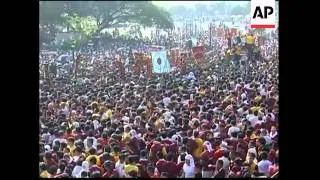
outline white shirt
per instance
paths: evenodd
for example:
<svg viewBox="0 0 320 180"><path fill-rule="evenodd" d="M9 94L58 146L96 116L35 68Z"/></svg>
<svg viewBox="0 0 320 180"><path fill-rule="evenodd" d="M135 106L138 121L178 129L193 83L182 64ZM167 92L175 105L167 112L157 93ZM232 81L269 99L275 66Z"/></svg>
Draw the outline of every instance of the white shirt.
<svg viewBox="0 0 320 180"><path fill-rule="evenodd" d="M222 157L217 160L222 160L223 162L223 167L226 171L227 173L229 170L230 160L227 158L223 156L224 157Z"/></svg>
<svg viewBox="0 0 320 180"><path fill-rule="evenodd" d="M245 89L249 89L250 88L250 84L246 84L244 87Z"/></svg>
<svg viewBox="0 0 320 180"><path fill-rule="evenodd" d="M237 111L237 112L241 117L243 113L243 108L239 108Z"/></svg>
<svg viewBox="0 0 320 180"><path fill-rule="evenodd" d="M249 115L248 121L250 121L252 127L256 127L255 126L258 122L258 116L251 115L250 117Z"/></svg>
<svg viewBox="0 0 320 180"><path fill-rule="evenodd" d="M238 132L241 130L237 127L230 127L228 130L228 134L230 137L233 132Z"/></svg>
<svg viewBox="0 0 320 180"><path fill-rule="evenodd" d="M270 136L264 136L264 138L266 141L266 143L267 145L272 143L272 140Z"/></svg>
<svg viewBox="0 0 320 180"><path fill-rule="evenodd" d="M97 144L97 139L95 137L91 137L89 138L93 138L93 143L92 147L96 148ZM88 150L89 150L89 146L88 148L87 143L88 138L87 137L84 141L85 149Z"/></svg>
<svg viewBox="0 0 320 180"><path fill-rule="evenodd" d="M67 145L67 140L63 138L59 139L61 138L57 138L53 140L52 147L54 147L55 142L58 141L59 141L61 145L61 143L66 143Z"/></svg>
<svg viewBox="0 0 320 180"><path fill-rule="evenodd" d="M258 164L258 171L259 173L263 173L268 176L270 171L269 172L269 167L273 164L268 160L261 160Z"/></svg>
<svg viewBox="0 0 320 180"><path fill-rule="evenodd" d="M242 101L243 99L247 98L247 97L246 93L242 93L241 96Z"/></svg>
<svg viewBox="0 0 320 180"><path fill-rule="evenodd" d="M169 97L165 97L164 99L163 97L163 102L165 107L168 106L171 100Z"/></svg>
<svg viewBox="0 0 320 180"><path fill-rule="evenodd" d="M265 89L261 89L260 91L260 95L263 96L263 95L267 96L267 93Z"/></svg>
<svg viewBox="0 0 320 180"><path fill-rule="evenodd" d="M125 171L124 170L125 164L121 164L120 161L119 159L115 166L117 173L118 171L119 177L124 177L125 175Z"/></svg>

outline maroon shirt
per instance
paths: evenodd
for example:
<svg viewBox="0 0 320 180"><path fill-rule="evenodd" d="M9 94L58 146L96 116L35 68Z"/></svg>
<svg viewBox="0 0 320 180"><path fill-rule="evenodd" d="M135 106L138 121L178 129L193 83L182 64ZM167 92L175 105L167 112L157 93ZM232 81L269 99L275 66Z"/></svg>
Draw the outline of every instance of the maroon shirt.
<svg viewBox="0 0 320 180"><path fill-rule="evenodd" d="M164 140L163 141L162 139L161 144L165 145L167 153L168 151L169 153L169 147L172 143L173 142L167 139Z"/></svg>
<svg viewBox="0 0 320 180"><path fill-rule="evenodd" d="M140 149L139 146L139 142L137 138L133 138L133 140L132 138L128 144L128 146L133 153L134 154L139 154Z"/></svg>
<svg viewBox="0 0 320 180"><path fill-rule="evenodd" d="M167 168L166 167L167 164L165 160L163 159L161 159L157 161L156 166L157 169L160 175L162 172L166 172Z"/></svg>
<svg viewBox="0 0 320 180"><path fill-rule="evenodd" d="M98 171L101 173L101 168L96 165L93 165L93 166L89 168L89 172L92 173Z"/></svg>
<svg viewBox="0 0 320 180"><path fill-rule="evenodd" d="M150 160L154 162L158 161L157 160L156 156L157 152L161 151L162 149L162 145L157 143L158 144L153 144L150 149L151 153L151 155Z"/></svg>
<svg viewBox="0 0 320 180"><path fill-rule="evenodd" d="M237 146L238 142L238 140L237 139L233 139L228 138L224 140L226 141L224 142L227 142L229 147L230 146L231 146L233 151L236 151Z"/></svg>
<svg viewBox="0 0 320 180"><path fill-rule="evenodd" d="M148 167L147 166L149 162L148 159L140 159L139 163L144 167Z"/></svg>
<svg viewBox="0 0 320 180"><path fill-rule="evenodd" d="M244 158L245 160L246 156L248 149L248 142L247 142L244 140L239 140L237 146L236 152L238 152L243 160Z"/></svg>
<svg viewBox="0 0 320 180"><path fill-rule="evenodd" d="M214 169L212 167L208 167L209 164L215 165L216 161L215 157L214 156L215 152L214 151L208 152L210 151L205 151L201 156L202 163L202 167L203 171L210 171Z"/></svg>
<svg viewBox="0 0 320 180"><path fill-rule="evenodd" d="M168 173L170 177L175 177L177 176L179 171L178 172L177 164L175 162L171 161L167 161L165 165L165 172L166 172Z"/></svg>
<svg viewBox="0 0 320 180"><path fill-rule="evenodd" d="M103 175L102 177L107 178L118 178L119 176L115 168L114 170L110 171L106 171Z"/></svg>
<svg viewBox="0 0 320 180"><path fill-rule="evenodd" d="M267 101L268 108L269 107L273 108L274 104L275 106L276 100L276 99L272 97L270 97Z"/></svg>
<svg viewBox="0 0 320 180"><path fill-rule="evenodd" d="M183 161L179 163L178 163L176 167L177 167L177 170L178 174L176 175L180 176L182 174L182 170L184 163L184 161Z"/></svg>
<svg viewBox="0 0 320 180"><path fill-rule="evenodd" d="M268 160L272 162L274 162L276 157L276 151L273 149L271 149L268 155Z"/></svg>

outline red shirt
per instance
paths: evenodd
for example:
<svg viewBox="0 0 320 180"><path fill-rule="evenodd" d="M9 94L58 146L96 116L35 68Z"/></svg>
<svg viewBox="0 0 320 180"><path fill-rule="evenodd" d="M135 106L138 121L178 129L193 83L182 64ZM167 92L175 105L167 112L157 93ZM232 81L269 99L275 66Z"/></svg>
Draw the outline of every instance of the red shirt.
<svg viewBox="0 0 320 180"><path fill-rule="evenodd" d="M279 167L275 166L277 165L273 165L269 167L270 169L270 176L272 176L279 171Z"/></svg>
<svg viewBox="0 0 320 180"><path fill-rule="evenodd" d="M237 149L236 151L240 153L241 158L244 159L246 158L246 156L248 149L248 142L247 142L243 140L239 140L237 145Z"/></svg>
<svg viewBox="0 0 320 180"><path fill-rule="evenodd" d="M119 177L117 172L115 169L112 171L106 171L103 175L102 177L107 178L115 178Z"/></svg>
<svg viewBox="0 0 320 180"><path fill-rule="evenodd" d="M183 161L177 164L177 170L178 174L176 175L180 176L182 174L182 170L184 163L184 161Z"/></svg>
<svg viewBox="0 0 320 180"><path fill-rule="evenodd" d="M161 144L165 145L167 153L168 151L169 153L169 147L172 143L173 142L167 139L164 140L163 141L162 139Z"/></svg>
<svg viewBox="0 0 320 180"><path fill-rule="evenodd" d="M155 162L156 161L157 161L156 155L157 153L158 152L162 150L162 145L157 143L155 144L153 144L150 149L151 153L151 160Z"/></svg>
<svg viewBox="0 0 320 180"><path fill-rule="evenodd" d="M171 161L167 161L165 165L165 172L167 172L170 176L175 177L178 175L178 171L177 164L175 162Z"/></svg>
<svg viewBox="0 0 320 180"><path fill-rule="evenodd" d="M218 159L224 155L224 150L222 149L217 149L219 150L215 151L214 155L214 159Z"/></svg>
<svg viewBox="0 0 320 180"><path fill-rule="evenodd" d="M202 163L202 167L203 171L207 171L214 170L210 167L207 166L210 164L215 165L216 160L214 154L215 156L215 152L214 151L208 152L210 151L205 151L201 156Z"/></svg>
<svg viewBox="0 0 320 180"><path fill-rule="evenodd" d="M276 157L276 151L273 149L271 149L268 155L268 160L272 162L274 162Z"/></svg>
<svg viewBox="0 0 320 180"><path fill-rule="evenodd" d="M157 161L156 166L157 169L159 174L163 173L161 172L166 172L166 164L167 164L165 160L163 159L161 159Z"/></svg>

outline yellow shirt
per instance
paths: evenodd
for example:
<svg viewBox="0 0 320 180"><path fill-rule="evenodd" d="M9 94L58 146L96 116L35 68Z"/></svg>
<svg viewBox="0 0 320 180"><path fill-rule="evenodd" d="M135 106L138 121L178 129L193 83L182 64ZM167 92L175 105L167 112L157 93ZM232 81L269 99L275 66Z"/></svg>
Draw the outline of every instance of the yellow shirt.
<svg viewBox="0 0 320 180"><path fill-rule="evenodd" d="M96 160L97 163L96 164L97 166L101 166L100 158L96 155L90 155L86 158L87 159L85 160L89 162L92 157L96 158L97 162Z"/></svg>
<svg viewBox="0 0 320 180"><path fill-rule="evenodd" d="M254 172L257 172L257 168L258 168L256 163L254 161L249 167L248 171L250 175L253 175Z"/></svg>
<svg viewBox="0 0 320 180"><path fill-rule="evenodd" d="M194 151L194 153L195 157L200 158L203 151L204 150L203 145L203 140L200 138L195 138L196 144L197 142L197 147Z"/></svg>
<svg viewBox="0 0 320 180"><path fill-rule="evenodd" d="M262 96L259 96L255 97L254 101L259 102L262 100Z"/></svg>
<svg viewBox="0 0 320 180"><path fill-rule="evenodd" d="M108 110L102 115L101 120L111 119L112 117L112 110L110 109Z"/></svg>
<svg viewBox="0 0 320 180"><path fill-rule="evenodd" d="M253 45L255 41L255 37L253 36L249 36L251 35L247 36L246 37L246 43L249 44Z"/></svg>
<svg viewBox="0 0 320 180"><path fill-rule="evenodd" d="M257 107L252 107L251 109L253 112L258 111L260 111L261 108L256 106Z"/></svg>
<svg viewBox="0 0 320 180"><path fill-rule="evenodd" d="M259 138L254 134L253 133L250 137L250 139L254 139Z"/></svg>
<svg viewBox="0 0 320 180"><path fill-rule="evenodd" d="M71 156L74 156L74 151L76 148L77 147L73 144L72 146L68 146L70 145L66 146L70 149L70 152Z"/></svg>
<svg viewBox="0 0 320 180"><path fill-rule="evenodd" d="M42 172L41 171L40 177L43 178L49 178L49 174L46 170Z"/></svg>
<svg viewBox="0 0 320 180"><path fill-rule="evenodd" d="M127 143L129 143L131 139L131 137L129 133L124 132L122 137L123 138L121 139Z"/></svg>
<svg viewBox="0 0 320 180"><path fill-rule="evenodd" d="M138 174L138 170L139 170L137 166L132 164L127 164L129 165L125 165L125 173L128 174L133 171L137 172Z"/></svg>

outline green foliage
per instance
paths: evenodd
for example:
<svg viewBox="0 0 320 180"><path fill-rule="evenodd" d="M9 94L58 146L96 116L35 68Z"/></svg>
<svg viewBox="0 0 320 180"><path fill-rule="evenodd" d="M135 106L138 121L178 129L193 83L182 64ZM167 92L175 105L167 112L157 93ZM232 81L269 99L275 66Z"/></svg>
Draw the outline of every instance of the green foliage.
<svg viewBox="0 0 320 180"><path fill-rule="evenodd" d="M67 25L71 28L73 32L81 33L82 35L90 37L88 36L92 35L95 31L96 32L98 28L94 18L90 17L82 17L75 14L71 15L69 15L65 16L65 20Z"/></svg>
<svg viewBox="0 0 320 180"><path fill-rule="evenodd" d="M74 32L80 33L88 38L100 33L103 29L113 27L121 23L138 23L145 26L153 26L155 25L161 28L168 29L173 28L173 21L169 13L163 9L160 8L148 1L76 1L40 1L40 30L44 36L49 34L53 36L50 40L54 38L54 35L57 31L57 27L60 26L69 27Z"/></svg>

